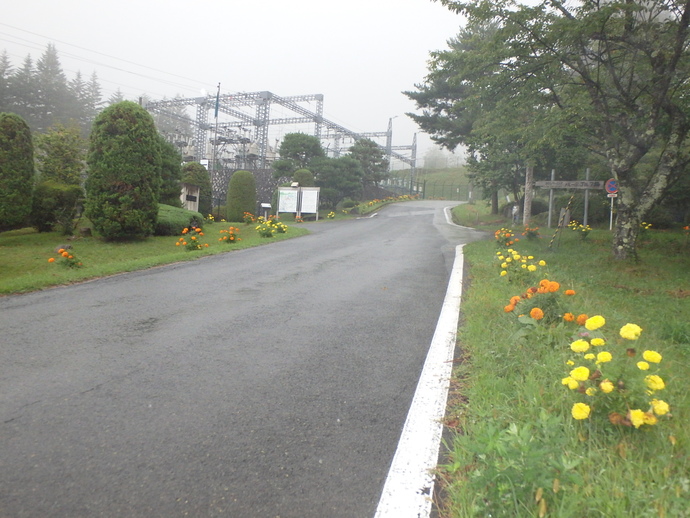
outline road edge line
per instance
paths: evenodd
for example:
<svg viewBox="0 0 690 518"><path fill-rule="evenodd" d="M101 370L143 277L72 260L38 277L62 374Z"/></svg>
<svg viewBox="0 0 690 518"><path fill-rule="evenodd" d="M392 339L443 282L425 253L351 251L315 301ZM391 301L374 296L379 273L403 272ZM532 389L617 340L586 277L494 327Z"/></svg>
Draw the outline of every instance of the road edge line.
<svg viewBox="0 0 690 518"><path fill-rule="evenodd" d="M437 467L443 430L443 420L445 414L456 343L462 287L464 260L462 249L464 245L458 245L446 293L435 331L389 472L386 479L374 518L424 518L430 516L434 489L434 475L430 472Z"/></svg>

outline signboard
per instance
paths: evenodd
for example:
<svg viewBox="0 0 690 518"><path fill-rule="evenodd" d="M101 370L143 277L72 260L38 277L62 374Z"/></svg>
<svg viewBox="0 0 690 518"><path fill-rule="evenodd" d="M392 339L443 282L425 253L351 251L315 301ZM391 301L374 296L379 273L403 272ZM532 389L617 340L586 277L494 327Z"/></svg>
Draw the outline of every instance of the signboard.
<svg viewBox="0 0 690 518"><path fill-rule="evenodd" d="M535 186L552 189L599 189L604 188L604 181L596 181L584 180L568 181L564 180L560 181L539 181L535 182Z"/></svg>
<svg viewBox="0 0 690 518"><path fill-rule="evenodd" d="M301 187L301 207L300 212L305 213L318 213L319 199L319 195L320 187Z"/></svg>
<svg viewBox="0 0 690 518"><path fill-rule="evenodd" d="M278 212L298 212L298 189L294 188L279 188Z"/></svg>
<svg viewBox="0 0 690 518"><path fill-rule="evenodd" d="M605 190L610 194L614 194L618 192L618 184L616 179L612 178L606 182L605 186Z"/></svg>

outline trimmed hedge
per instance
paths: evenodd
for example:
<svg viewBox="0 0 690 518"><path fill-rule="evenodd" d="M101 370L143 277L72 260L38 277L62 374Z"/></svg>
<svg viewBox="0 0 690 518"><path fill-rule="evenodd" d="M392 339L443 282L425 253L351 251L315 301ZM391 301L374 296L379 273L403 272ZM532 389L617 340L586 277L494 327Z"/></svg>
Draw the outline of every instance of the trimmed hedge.
<svg viewBox="0 0 690 518"><path fill-rule="evenodd" d="M179 235L184 228L195 227L202 227L204 220L201 213L188 210L163 204L159 204L158 209L158 218L155 231L155 235L162 236L172 236Z"/></svg>
<svg viewBox="0 0 690 518"><path fill-rule="evenodd" d="M228 221L233 222L242 222L244 218L244 213L247 212L254 214L256 212L257 204L256 182L253 174L250 171L240 170L233 173L228 186L226 216Z"/></svg>

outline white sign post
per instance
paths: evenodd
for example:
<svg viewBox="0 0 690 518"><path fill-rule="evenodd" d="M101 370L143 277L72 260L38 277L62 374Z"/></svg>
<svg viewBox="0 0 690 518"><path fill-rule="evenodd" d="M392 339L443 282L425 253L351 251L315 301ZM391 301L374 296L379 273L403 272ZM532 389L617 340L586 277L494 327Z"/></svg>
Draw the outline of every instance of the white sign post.
<svg viewBox="0 0 690 518"><path fill-rule="evenodd" d="M315 213L318 221L318 212L320 187L279 187L278 206L277 213L284 212L288 212L295 213L297 217L301 217L302 213Z"/></svg>

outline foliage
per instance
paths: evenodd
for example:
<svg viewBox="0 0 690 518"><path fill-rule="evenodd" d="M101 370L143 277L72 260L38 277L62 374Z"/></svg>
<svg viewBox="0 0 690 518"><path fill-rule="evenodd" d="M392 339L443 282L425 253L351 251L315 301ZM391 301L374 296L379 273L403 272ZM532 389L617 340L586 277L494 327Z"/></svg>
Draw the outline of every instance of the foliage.
<svg viewBox="0 0 690 518"><path fill-rule="evenodd" d="M83 263L77 258L75 252L70 248L66 249L61 247L57 252L57 260L53 257L49 258L48 262L52 264L57 263L64 267L69 268L79 268L83 267Z"/></svg>
<svg viewBox="0 0 690 518"><path fill-rule="evenodd" d="M690 432L680 414L690 403L690 397L682 381L687 378L690 353L690 327L683 321L690 310L690 299L686 294L690 268L680 232L649 233L653 245L640 250L640 263L609 261L608 231L593 229L585 247L576 235L566 232L557 250L548 249L548 240L520 240L520 255L548 256L549 284L558 279L559 289L522 298L530 289L515 291L516 283L506 283L496 273L495 244L490 240L471 243L463 248L470 281L463 291L463 323L459 333L459 348L446 422L449 429L450 451L437 471L442 482L439 517L519 517L552 516L575 518L586 516L685 516L690 495L688 440ZM585 378L581 367L587 367L590 375L570 391L563 378ZM666 408L662 400L672 405L664 415L644 416L656 407L662 414ZM651 390L643 380L649 375L660 376L665 388L653 377ZM509 300L517 303L514 310L506 313L501 307ZM629 322L637 323L644 331L638 336ZM605 326L594 328L603 323L599 308L606 308ZM647 371L641 370L638 361L650 364ZM627 394L620 392L619 378L623 381ZM617 331L604 337L606 327ZM548 315L562 316L550 322ZM614 389L604 382L608 378Z"/></svg>
<svg viewBox="0 0 690 518"><path fill-rule="evenodd" d="M182 157L176 146L161 137L160 141L161 151L161 185L159 193L159 203L179 207L183 206L180 199L182 172Z"/></svg>
<svg viewBox="0 0 690 518"><path fill-rule="evenodd" d="M52 181L56 183L68 185L80 185L82 181L82 173L85 167L85 154L86 142L82 139L80 131L76 126L66 127L60 124L49 129L46 133L37 135L35 142L35 155L37 167L41 181Z"/></svg>
<svg viewBox="0 0 690 518"><path fill-rule="evenodd" d="M158 210L158 199L160 184L160 138L149 113L136 103L125 101L105 108L96 118L91 135L88 159L89 175L86 184L86 195L85 214L102 237L108 240L146 237L154 233Z"/></svg>
<svg viewBox="0 0 690 518"><path fill-rule="evenodd" d="M312 160L310 166L316 177L316 185L322 188L321 197L326 199L333 207L343 199L347 197L354 199L360 199L362 190L363 171L359 162L350 156L343 156L338 158L320 158Z"/></svg>
<svg viewBox="0 0 690 518"><path fill-rule="evenodd" d="M40 232L52 231L56 225L64 235L71 235L74 229L74 220L77 214L79 205L83 200L83 190L79 185L58 183L53 181L43 181L36 185L34 192L30 220L31 225Z"/></svg>
<svg viewBox="0 0 690 518"><path fill-rule="evenodd" d="M255 229L260 236L264 238L272 237L276 234L283 234L287 232L288 228L285 224L279 221L275 217L270 217L267 219L260 217L257 220L257 225Z"/></svg>
<svg viewBox="0 0 690 518"><path fill-rule="evenodd" d="M209 172L203 165L197 162L187 162L182 168L182 182L200 187L199 204L198 210L203 214L211 213L213 209L212 196L212 186Z"/></svg>
<svg viewBox="0 0 690 518"><path fill-rule="evenodd" d="M326 156L319 139L313 136L307 135L303 133L289 133L285 135L279 147L279 154L281 159L291 161L294 167L293 171L297 169L306 168L312 159Z"/></svg>
<svg viewBox="0 0 690 518"><path fill-rule="evenodd" d="M178 207L163 204L159 204L157 221L154 235L161 236L169 236L178 235L184 228L191 227L198 227L202 225L203 221L203 216L198 212L192 211Z"/></svg>
<svg viewBox="0 0 690 518"><path fill-rule="evenodd" d="M0 113L0 229L14 228L23 224L26 220L31 210L31 196L34 178L34 165L32 136L28 125L19 115L7 113Z"/></svg>
<svg viewBox="0 0 690 518"><path fill-rule="evenodd" d="M607 164L609 175L619 181L618 216L611 248L616 259L635 258L640 220L686 173L690 158L687 93L690 86L686 80L690 54L687 47L690 5L674 2L589 2L572 4L546 1L528 5L510 0L472 1L440 0L444 5L468 18L467 28L451 46L451 50L433 54L426 84L412 96L425 111L418 121L450 147L467 142L479 167L486 158L487 164L481 173L500 170L493 162L506 150L514 166L505 167L505 174L529 163L544 171L550 155L561 157L559 162L586 165L583 150L588 151L587 162ZM569 148L576 153L567 157Z"/></svg>
<svg viewBox="0 0 690 518"><path fill-rule="evenodd" d="M201 250L209 245L208 243L204 243L202 239L205 235L201 227L189 227L182 230L182 235L174 245L183 247L188 251L192 251Z"/></svg>
<svg viewBox="0 0 690 518"><path fill-rule="evenodd" d="M298 182L301 187L311 187L315 186L315 179L313 173L308 169L297 169L293 174L292 178L293 182Z"/></svg>
<svg viewBox="0 0 690 518"><path fill-rule="evenodd" d="M359 139L349 149L349 156L358 161L363 172L362 181L366 184L378 185L382 181L389 177L389 161L385 157L383 149L370 139Z"/></svg>
<svg viewBox="0 0 690 518"><path fill-rule="evenodd" d="M257 197L255 176L249 171L241 170L233 173L229 183L227 196L226 215L227 220L233 222L243 222L245 212L252 213L256 211Z"/></svg>
<svg viewBox="0 0 690 518"><path fill-rule="evenodd" d="M236 243L242 240L238 236L240 230L236 227L231 226L227 229L221 229L219 232L222 234L218 241L228 244Z"/></svg>
<svg viewBox="0 0 690 518"><path fill-rule="evenodd" d="M4 85L0 92L0 111L11 111L25 119L33 132L44 132L58 124L67 125L77 124L82 137L86 137L90 131L91 125L101 105L101 89L96 73L92 74L88 81L84 80L79 71L69 82L62 69L56 47L50 42L38 61L34 63L30 55L26 56L21 65L13 70L8 55L4 52L0 58L0 86Z"/></svg>

